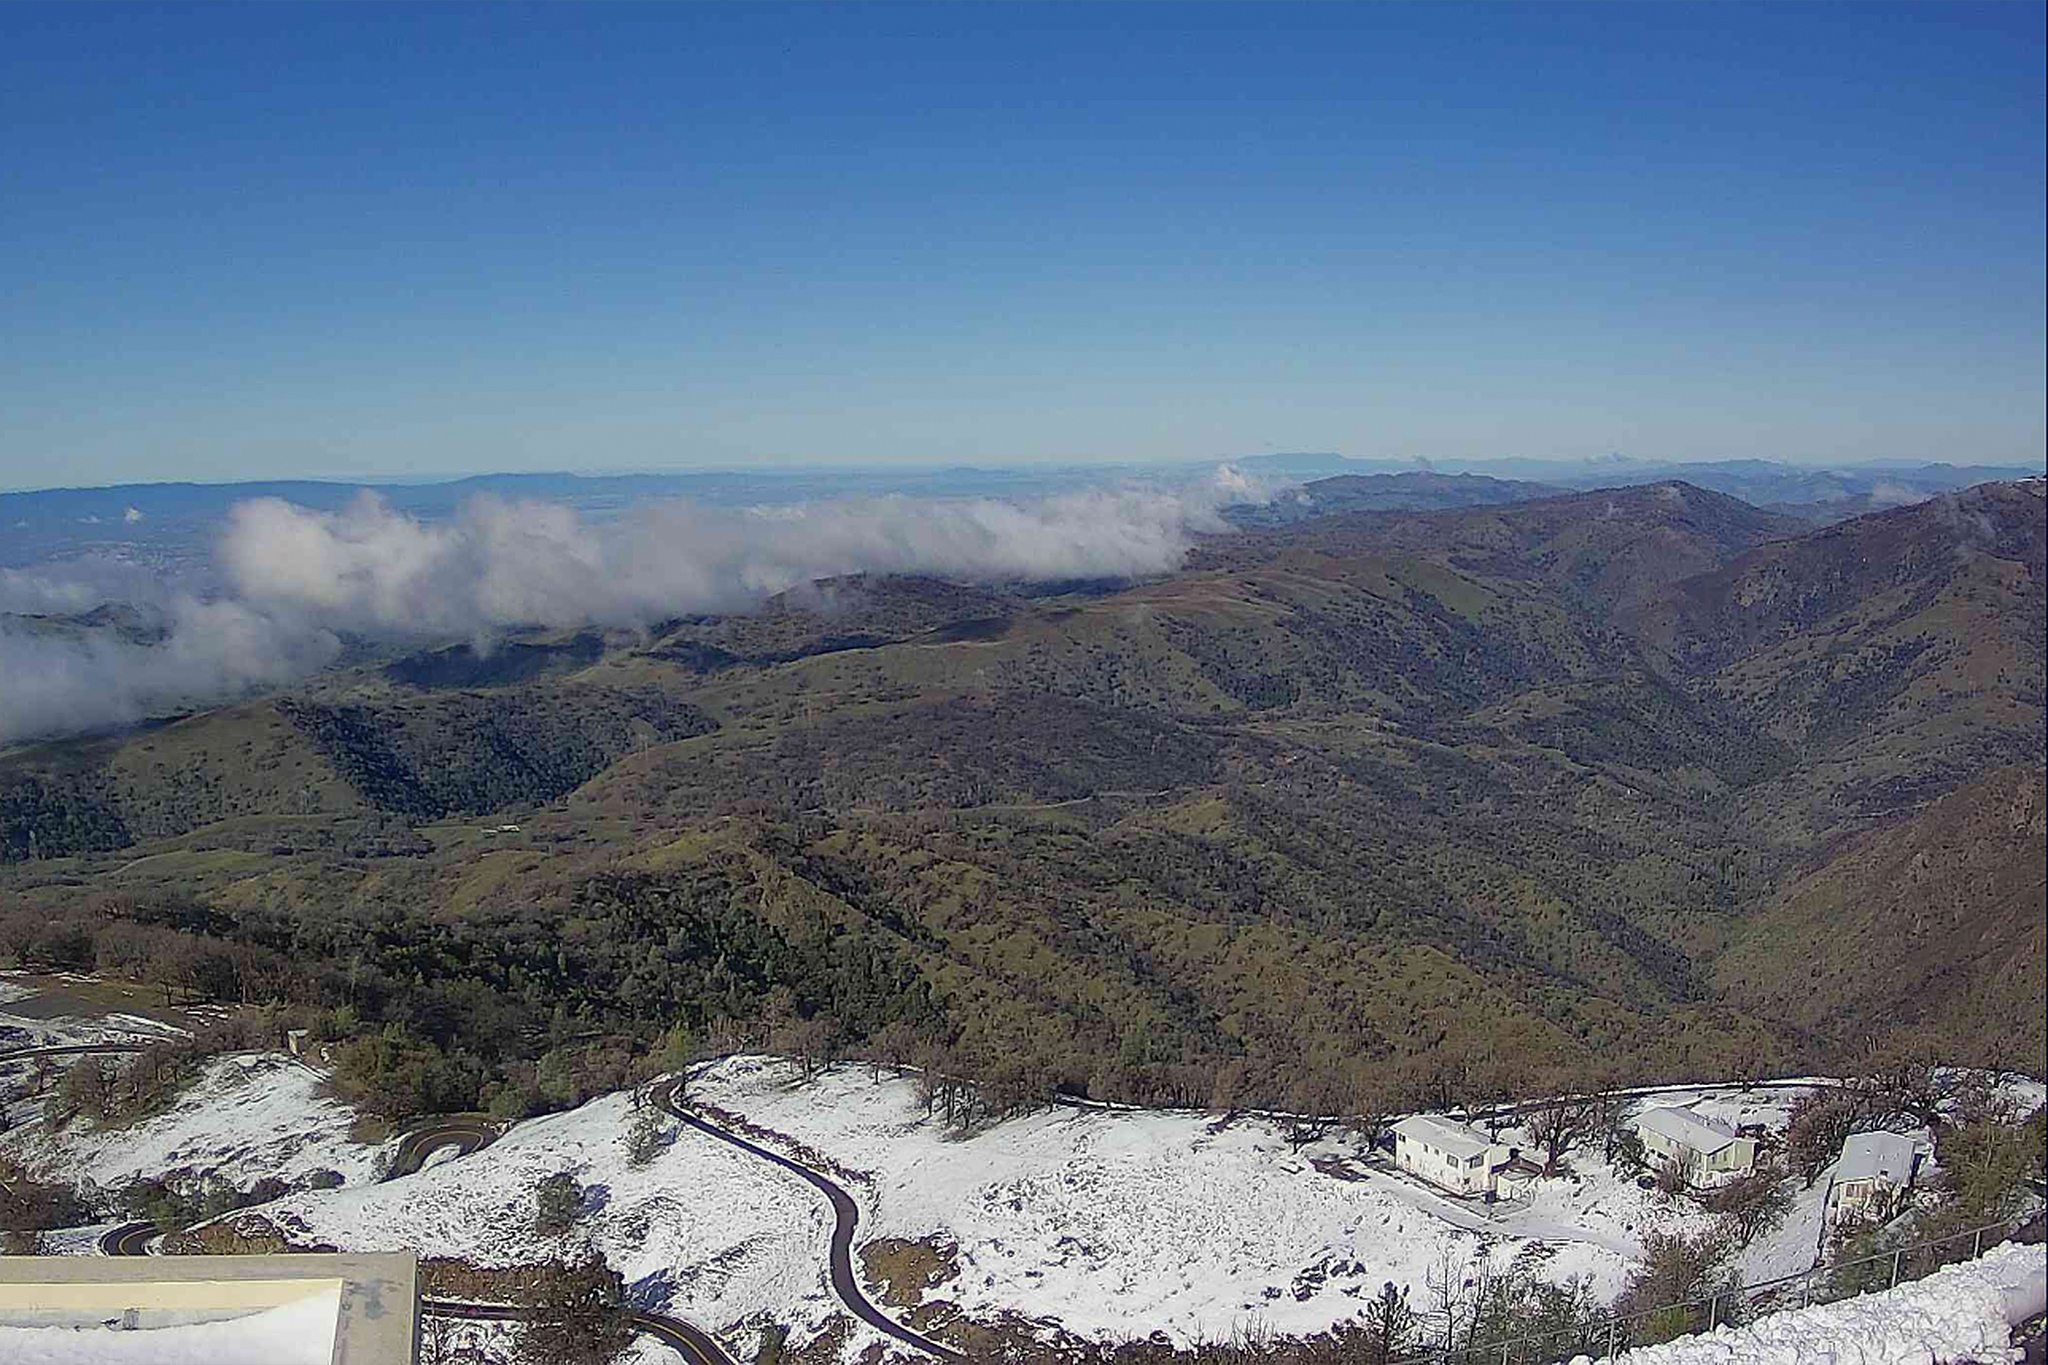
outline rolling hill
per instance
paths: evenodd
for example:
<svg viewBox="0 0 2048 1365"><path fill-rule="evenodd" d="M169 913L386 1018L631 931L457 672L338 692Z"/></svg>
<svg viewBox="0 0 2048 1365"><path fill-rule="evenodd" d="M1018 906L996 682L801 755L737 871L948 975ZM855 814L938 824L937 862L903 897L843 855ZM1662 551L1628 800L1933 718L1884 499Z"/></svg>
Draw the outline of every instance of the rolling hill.
<svg viewBox="0 0 2048 1365"><path fill-rule="evenodd" d="M876 577L823 583L749 616L676 619L640 634L532 633L485 657L454 645L326 675L288 694L122 735L0 757L0 894L18 915L130 922L166 890L207 905L211 932L243 945L292 944L295 999L368 1011L508 1079L574 1034L644 1039L679 1018L710 1034L780 1030L802 1046L916 1048L1007 1084L1154 1099L1300 1101L1392 1082L1446 1096L1510 1089L1540 1075L1617 1071L1641 1077L1822 1064L1887 1019L1940 1025L2041 1068L2043 506L2038 483L1992 485L1820 529L1681 482L1448 508L1343 511L1205 540L1180 574L1080 593Z"/></svg>

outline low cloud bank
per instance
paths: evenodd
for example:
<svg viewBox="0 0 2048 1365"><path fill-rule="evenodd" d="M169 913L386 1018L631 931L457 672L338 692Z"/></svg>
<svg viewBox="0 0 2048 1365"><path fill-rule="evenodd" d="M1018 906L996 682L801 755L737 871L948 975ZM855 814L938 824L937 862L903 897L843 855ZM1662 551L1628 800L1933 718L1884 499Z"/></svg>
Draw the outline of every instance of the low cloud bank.
<svg viewBox="0 0 2048 1365"><path fill-rule="evenodd" d="M135 722L159 710L231 697L305 676L331 662L341 647L333 633L301 623L279 621L233 601L204 602L188 598L170 602L161 614L161 642L142 643L102 630L59 632L0 624L0 743L100 729Z"/></svg>
<svg viewBox="0 0 2048 1365"><path fill-rule="evenodd" d="M319 512L276 499L255 499L232 507L217 550L218 586L179 592L120 568L0 572L0 612L77 614L110 600L147 606L160 624L161 642L142 644L97 630L77 633L0 620L0 743L126 724L165 707L224 699L301 677L334 660L342 631L398 639L466 637L483 642L515 626L640 625L678 614L743 610L811 580L853 573L915 573L978 582L1143 576L1177 569L1198 533L1228 530L1218 512L1229 503L1265 501L1267 490L1227 465L1200 484L1090 489L1027 501L874 498L735 510L682 502L653 503L600 523L558 504L477 498L445 522L418 521L367 493L341 512Z"/></svg>

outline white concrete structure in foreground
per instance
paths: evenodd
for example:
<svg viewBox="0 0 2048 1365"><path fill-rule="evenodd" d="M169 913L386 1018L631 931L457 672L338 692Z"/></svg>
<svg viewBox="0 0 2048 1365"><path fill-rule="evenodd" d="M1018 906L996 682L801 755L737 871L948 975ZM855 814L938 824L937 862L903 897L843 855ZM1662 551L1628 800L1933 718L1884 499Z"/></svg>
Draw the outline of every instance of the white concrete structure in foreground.
<svg viewBox="0 0 2048 1365"><path fill-rule="evenodd" d="M0 1257L0 1359L14 1365L184 1365L412 1365L417 1355L418 1287L414 1254L121 1257Z"/></svg>

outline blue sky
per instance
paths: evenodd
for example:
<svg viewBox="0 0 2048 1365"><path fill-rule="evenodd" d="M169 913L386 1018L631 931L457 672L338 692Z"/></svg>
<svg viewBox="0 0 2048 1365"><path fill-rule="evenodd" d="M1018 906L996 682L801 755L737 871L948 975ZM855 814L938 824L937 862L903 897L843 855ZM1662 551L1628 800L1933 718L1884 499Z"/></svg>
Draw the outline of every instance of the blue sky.
<svg viewBox="0 0 2048 1365"><path fill-rule="evenodd" d="M2044 444L2044 8L2039 5L1471 5L892 5L0 8L0 486L275 475L907 461L1192 459L1269 450L1335 450L1366 457L1914 458L2040 462Z"/></svg>

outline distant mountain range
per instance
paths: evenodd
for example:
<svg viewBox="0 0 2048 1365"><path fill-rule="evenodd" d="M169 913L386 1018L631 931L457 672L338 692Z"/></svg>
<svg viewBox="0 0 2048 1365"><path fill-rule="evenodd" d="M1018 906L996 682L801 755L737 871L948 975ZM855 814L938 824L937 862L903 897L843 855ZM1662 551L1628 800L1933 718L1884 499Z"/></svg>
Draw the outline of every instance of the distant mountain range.
<svg viewBox="0 0 2048 1365"><path fill-rule="evenodd" d="M719 505L782 504L851 496L1032 497L1121 480L1185 484L1228 462L1277 489L1332 478L1361 478L1385 482L1326 486L1321 512L1375 507L1440 508L1545 496L1547 492L1682 481L1820 523L1989 481L2038 475L2039 469L1931 464L1914 466L1858 465L1826 469L1760 460L1683 464L1624 461L1560 462L1502 459L1432 469L1402 462L1354 460L1330 453L1254 455L1193 465L833 468L594 475L559 473L481 475L446 481L369 484L308 480L258 481L214 484L158 483L0 493L0 567L22 567L42 560L91 553L183 563L201 560L227 508L246 499L275 497L317 510L338 510L367 489L402 511L429 520L447 517L465 498L481 495L560 502L603 517L650 498L688 498ZM1286 520L1309 506L1282 495L1270 520Z"/></svg>

